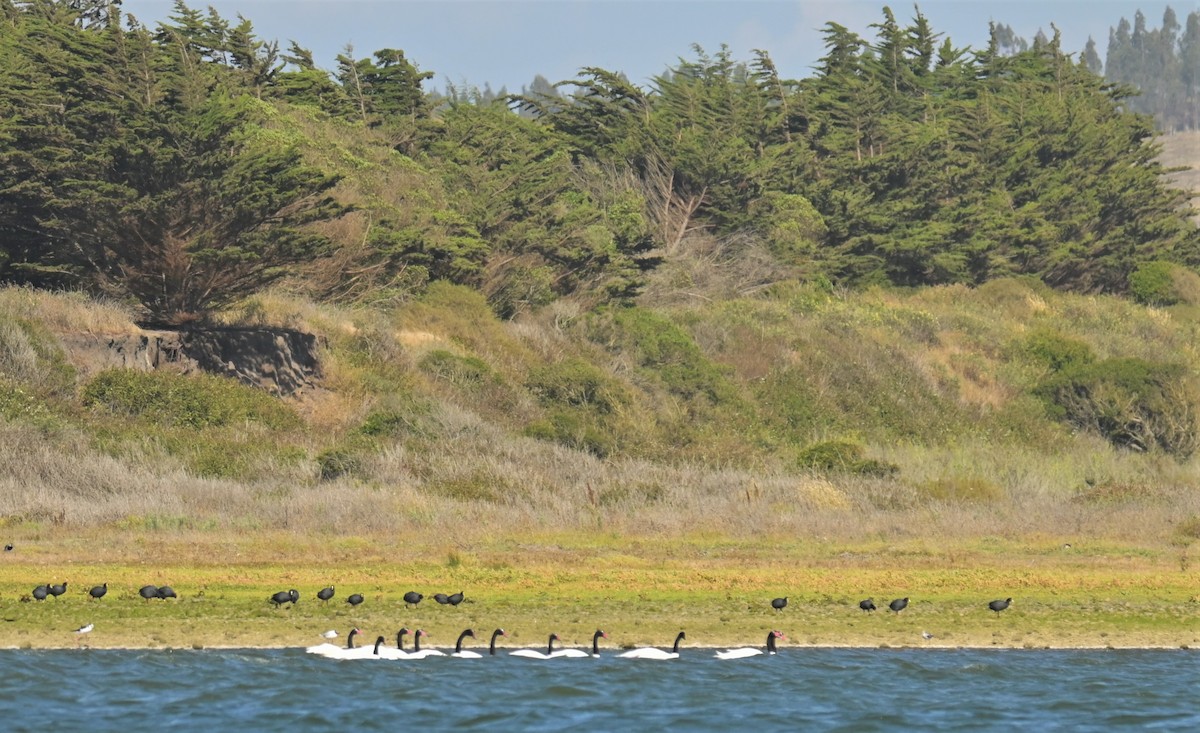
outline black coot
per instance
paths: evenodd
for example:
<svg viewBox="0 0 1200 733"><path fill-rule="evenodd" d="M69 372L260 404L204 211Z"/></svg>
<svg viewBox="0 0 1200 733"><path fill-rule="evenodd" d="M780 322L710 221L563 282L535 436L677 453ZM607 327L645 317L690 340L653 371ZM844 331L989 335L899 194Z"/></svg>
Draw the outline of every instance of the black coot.
<svg viewBox="0 0 1200 733"><path fill-rule="evenodd" d="M169 586L160 586L157 591L157 597L164 600L168 598L177 598L176 592Z"/></svg>
<svg viewBox="0 0 1200 733"><path fill-rule="evenodd" d="M139 595L143 598L148 600L151 599L159 598L158 591L158 587L154 585L147 585L139 588Z"/></svg>
<svg viewBox="0 0 1200 733"><path fill-rule="evenodd" d="M997 615L1008 608L1012 601L1012 598L1008 598L1004 600L993 600L988 605L989 609L997 613Z"/></svg>
<svg viewBox="0 0 1200 733"><path fill-rule="evenodd" d="M464 599L464 595L461 590L460 592L453 594L448 597L448 601L451 605L456 606L462 603Z"/></svg>
<svg viewBox="0 0 1200 733"><path fill-rule="evenodd" d="M787 596L780 598L776 598L771 601L771 605L776 611L780 611L787 606L788 602Z"/></svg>
<svg viewBox="0 0 1200 733"><path fill-rule="evenodd" d="M409 591L404 594L403 599L406 604L411 606L418 604L423 598L423 594L413 591Z"/></svg>
<svg viewBox="0 0 1200 733"><path fill-rule="evenodd" d="M35 600L42 601L49 595L49 585L39 585L33 589L32 596Z"/></svg>
<svg viewBox="0 0 1200 733"><path fill-rule="evenodd" d="M890 602L889 607L892 611L898 613L907 607L909 599L907 598L897 599Z"/></svg>
<svg viewBox="0 0 1200 733"><path fill-rule="evenodd" d="M334 596L335 592L334 586L330 586L324 588L317 592L317 598L323 601L328 601Z"/></svg>
<svg viewBox="0 0 1200 733"><path fill-rule="evenodd" d="M364 597L360 594L356 593L350 595L347 599L348 603L353 606L356 606L364 602Z"/></svg>
<svg viewBox="0 0 1200 733"><path fill-rule="evenodd" d="M876 610L876 606L873 601L874 600L869 598L859 602L859 608L865 612L872 612Z"/></svg>
<svg viewBox="0 0 1200 733"><path fill-rule="evenodd" d="M449 596L443 593L436 593L433 598L436 602L441 605L446 605L450 603Z"/></svg>
<svg viewBox="0 0 1200 733"><path fill-rule="evenodd" d="M105 584L91 588L89 591L89 596L94 599L101 599L107 592L107 584Z"/></svg>
<svg viewBox="0 0 1200 733"><path fill-rule="evenodd" d="M275 592L270 600L277 608L285 603L292 603L293 605L299 600L299 592L293 589L293 590Z"/></svg>
<svg viewBox="0 0 1200 733"><path fill-rule="evenodd" d="M60 596L66 593L67 583L65 582L55 585L50 585L48 588L49 594L56 597Z"/></svg>

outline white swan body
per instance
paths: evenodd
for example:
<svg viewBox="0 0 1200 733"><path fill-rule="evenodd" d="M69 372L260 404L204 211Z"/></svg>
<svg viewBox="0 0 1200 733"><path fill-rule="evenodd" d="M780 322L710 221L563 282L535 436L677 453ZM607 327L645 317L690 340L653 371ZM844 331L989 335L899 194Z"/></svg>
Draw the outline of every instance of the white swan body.
<svg viewBox="0 0 1200 733"><path fill-rule="evenodd" d="M650 647L639 648L627 651L617 655L619 658L632 659L670 660L679 658L679 646L681 641L686 638L685 633L681 631L677 636L671 651L666 651L661 649Z"/></svg>
<svg viewBox="0 0 1200 733"><path fill-rule="evenodd" d="M592 643L592 649L590 653L584 650L578 649L564 649L551 651L549 654L550 658L598 658L599 654L598 643L600 638L607 638L607 634L601 630L597 630L593 636Z"/></svg>
<svg viewBox="0 0 1200 733"><path fill-rule="evenodd" d="M355 627L349 633L347 637L347 646L341 646L326 642L318 645L307 647L305 651L307 653L334 659L342 658L345 653L351 651L357 651L358 648L353 647L353 641L356 635L361 632ZM370 647L365 649L369 653L373 651Z"/></svg>
<svg viewBox="0 0 1200 733"><path fill-rule="evenodd" d="M745 647L716 652L715 658L723 660L739 659L756 656L764 654L764 650L754 647ZM785 638L781 632L772 630L768 635L766 645L766 654L771 655L776 654L776 638Z"/></svg>
<svg viewBox="0 0 1200 733"><path fill-rule="evenodd" d="M515 656L519 657L543 660L551 659L557 653L553 647L555 641L559 640L557 633L552 633L549 637L546 653L529 649L520 649L509 652L509 656Z"/></svg>

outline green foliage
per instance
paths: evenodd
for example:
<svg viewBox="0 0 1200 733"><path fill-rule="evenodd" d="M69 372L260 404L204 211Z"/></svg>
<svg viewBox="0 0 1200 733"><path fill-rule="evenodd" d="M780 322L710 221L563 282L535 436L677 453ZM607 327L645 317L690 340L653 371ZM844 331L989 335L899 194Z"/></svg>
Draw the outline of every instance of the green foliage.
<svg viewBox="0 0 1200 733"><path fill-rule="evenodd" d="M437 379L446 381L459 387L468 388L478 387L498 377L483 359L471 356L460 356L444 350L433 350L420 360L419 367L428 374Z"/></svg>
<svg viewBox="0 0 1200 733"><path fill-rule="evenodd" d="M300 424L299 418L291 408L264 392L225 378L207 375L186 375L157 371L146 372L124 369L112 369L100 373L85 385L82 396L85 405L99 410L169 426L181 426L201 429L250 422L278 430L292 429Z"/></svg>
<svg viewBox="0 0 1200 733"><path fill-rule="evenodd" d="M1137 302L1154 306L1170 306L1179 303L1181 299L1176 287L1175 271L1182 268L1172 263L1163 261L1153 261L1140 264L1129 277L1130 293Z"/></svg>
<svg viewBox="0 0 1200 733"><path fill-rule="evenodd" d="M361 451L353 447L337 446L325 450L318 454L316 461L319 471L320 480L327 481L361 472L364 463Z"/></svg>
<svg viewBox="0 0 1200 733"><path fill-rule="evenodd" d="M1085 367L1096 359L1089 345L1082 341L1065 336L1055 330L1042 328L1033 332L1026 337L1023 343L1023 350L1029 357L1056 372L1071 372Z"/></svg>
<svg viewBox="0 0 1200 733"><path fill-rule="evenodd" d="M1083 364L1050 375L1035 391L1047 403L1054 415L1081 429L1093 431L1116 445L1140 451L1159 449L1181 460L1187 459L1194 453L1200 440L1196 418L1200 397L1192 378L1179 365L1154 363L1135 358L1117 358Z"/></svg>
<svg viewBox="0 0 1200 733"><path fill-rule="evenodd" d="M623 384L592 364L582 359L573 357L560 362L536 368L529 373L526 385L545 405L581 408L605 415L617 412L630 402L631 398Z"/></svg>
<svg viewBox="0 0 1200 733"><path fill-rule="evenodd" d="M759 200L751 204L748 211L754 226L766 235L768 244L773 254L785 263L802 265L811 263L817 256L817 250L827 232L821 215L803 195L769 191Z"/></svg>
<svg viewBox="0 0 1200 733"><path fill-rule="evenodd" d="M964 477L943 478L923 483L917 486L918 493L927 500L952 504L984 504L1000 502L1008 497L1004 487L989 479L974 476Z"/></svg>
<svg viewBox="0 0 1200 733"><path fill-rule="evenodd" d="M852 474L881 477L893 475L899 471L899 466L882 461L866 458L866 448L859 443L843 440L836 440L816 443L805 447L797 454L796 463L799 468L815 472Z"/></svg>
<svg viewBox="0 0 1200 733"><path fill-rule="evenodd" d="M525 428L524 434L529 437L556 443L600 457L605 457L613 453L619 445L611 429L595 416L576 411L554 410L547 418L533 422Z"/></svg>

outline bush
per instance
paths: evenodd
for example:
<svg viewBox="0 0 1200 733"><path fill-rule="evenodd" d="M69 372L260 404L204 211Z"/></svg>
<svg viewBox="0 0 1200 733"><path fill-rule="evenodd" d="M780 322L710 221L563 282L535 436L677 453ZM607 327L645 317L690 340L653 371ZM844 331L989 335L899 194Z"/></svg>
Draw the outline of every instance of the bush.
<svg viewBox="0 0 1200 733"><path fill-rule="evenodd" d="M419 366L423 371L435 378L446 381L460 387L478 386L495 379L495 374L486 362L476 357L462 357L445 350L433 350L420 361Z"/></svg>
<svg viewBox="0 0 1200 733"><path fill-rule="evenodd" d="M332 480L343 476L360 473L363 467L363 459L360 453L354 449L343 446L326 449L318 455L316 460L318 465L320 479L324 481Z"/></svg>
<svg viewBox="0 0 1200 733"><path fill-rule="evenodd" d="M944 478L924 483L918 486L918 493L927 499L945 503L968 504L992 503L1006 499L1007 493L1003 487L985 478L977 477L957 477L953 478Z"/></svg>
<svg viewBox="0 0 1200 733"><path fill-rule="evenodd" d="M818 443L806 447L800 451L797 457L797 465L803 469L819 472L833 472L882 477L892 475L898 472L899 468L893 464L865 457L865 448L860 444L848 441L835 440Z"/></svg>
<svg viewBox="0 0 1200 733"><path fill-rule="evenodd" d="M300 419L290 407L264 392L225 378L208 375L188 375L166 372L115 369L101 372L86 385L83 392L84 405L167 425L200 428L214 427L245 422L257 422L274 429L288 429L300 425Z"/></svg>
<svg viewBox="0 0 1200 733"><path fill-rule="evenodd" d="M1065 336L1058 332L1050 329L1040 329L1030 334L1023 343L1023 351L1027 356L1057 372L1080 368L1092 363L1095 359L1091 349L1085 342Z"/></svg>
<svg viewBox="0 0 1200 733"><path fill-rule="evenodd" d="M1172 263L1161 261L1152 261L1140 264L1129 278L1130 293L1137 302L1153 306L1170 306L1180 302L1180 297L1175 285L1173 271L1180 267Z"/></svg>
<svg viewBox="0 0 1200 733"><path fill-rule="evenodd" d="M611 454L617 448L617 441L612 432L595 420L573 412L560 411L554 413L546 419L533 422L523 431L528 437L557 443L577 450L581 450L602 458Z"/></svg>
<svg viewBox="0 0 1200 733"><path fill-rule="evenodd" d="M632 400L623 384L587 361L579 358L571 358L561 362L534 369L528 377L527 386L543 404L588 408L602 414L611 414Z"/></svg>
<svg viewBox="0 0 1200 733"><path fill-rule="evenodd" d="M1146 451L1158 448L1181 460L1190 457L1196 450L1198 441L1196 415L1200 400L1194 381L1182 366L1149 362L1134 358L1120 358L1076 366L1056 373L1036 388L1035 393L1045 401L1052 415L1069 422L1077 428L1096 432L1117 446Z"/></svg>

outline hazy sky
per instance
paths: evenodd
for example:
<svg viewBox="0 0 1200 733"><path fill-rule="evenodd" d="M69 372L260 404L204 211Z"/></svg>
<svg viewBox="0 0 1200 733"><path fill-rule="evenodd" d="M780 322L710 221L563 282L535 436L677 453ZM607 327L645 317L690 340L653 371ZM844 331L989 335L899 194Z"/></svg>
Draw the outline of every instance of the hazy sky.
<svg viewBox="0 0 1200 733"><path fill-rule="evenodd" d="M580 67L593 66L624 72L634 82L643 83L682 57L691 58L691 45L696 42L711 53L726 43L737 60L751 60L751 49L766 49L784 77L804 78L824 52L820 29L833 20L869 39L875 38L870 24L880 22L882 5L890 4L902 25L914 16L912 2L783 0L708 1L660 0L188 0L188 6L201 9L213 6L222 17L233 20L240 14L251 21L259 37L279 41L285 51L292 39L313 52L318 65L331 70L336 55L352 44L356 57L365 57L382 48L400 48L421 70L435 72L434 88L443 89L447 83L517 91L540 73L552 82L573 78ZM986 46L988 20L1011 25L1018 34L1031 40L1040 27L1049 35L1052 22L1062 31L1064 50L1077 54L1092 35L1103 58L1110 28L1142 8L1150 28L1157 28L1169 3L1182 23L1187 14L1200 8L1200 0L1148 3L1131 0L926 0L918 4L935 31L949 36L956 46ZM123 0L123 9L151 27L171 14L172 0Z"/></svg>

